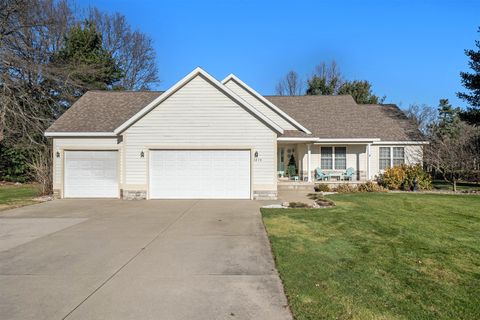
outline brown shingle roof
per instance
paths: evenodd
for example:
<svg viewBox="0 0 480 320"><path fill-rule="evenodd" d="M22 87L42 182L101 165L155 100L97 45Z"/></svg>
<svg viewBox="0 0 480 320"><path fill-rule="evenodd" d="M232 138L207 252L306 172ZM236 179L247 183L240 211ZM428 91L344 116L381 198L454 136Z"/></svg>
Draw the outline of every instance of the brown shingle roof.
<svg viewBox="0 0 480 320"><path fill-rule="evenodd" d="M293 130L284 131L284 137L352 138L378 138L389 141L408 141L422 140L421 134L396 105L357 105L351 96L264 96L311 131L312 135ZM112 132L118 127L163 93L162 92L144 91L139 92L127 91L89 91L78 100L53 124L48 128L46 132Z"/></svg>
<svg viewBox="0 0 480 320"><path fill-rule="evenodd" d="M141 91L137 92L131 91L89 91L78 100L57 120L47 129L47 132L112 132L118 127L151 102L156 98L162 94L162 92L146 91Z"/></svg>
<svg viewBox="0 0 480 320"><path fill-rule="evenodd" d="M270 101L303 125L312 132L312 136L322 138L379 138L385 141L422 141L422 136L415 126L396 105L358 105L351 96L264 96ZM300 137L309 135L301 135L294 131L285 131L284 137Z"/></svg>

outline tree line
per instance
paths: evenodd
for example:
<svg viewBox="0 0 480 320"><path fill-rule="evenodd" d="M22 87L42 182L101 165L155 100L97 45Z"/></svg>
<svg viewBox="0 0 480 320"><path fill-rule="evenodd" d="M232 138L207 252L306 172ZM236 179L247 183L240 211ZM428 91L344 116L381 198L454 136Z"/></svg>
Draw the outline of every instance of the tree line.
<svg viewBox="0 0 480 320"><path fill-rule="evenodd" d="M156 55L151 38L140 31L133 29L121 13L108 14L94 7L84 10L79 10L66 0L0 0L0 179L19 181L31 179L41 182L44 187L44 192L48 194L51 183L51 146L42 133L86 91L95 89L108 90L147 90L159 82Z"/></svg>
<svg viewBox="0 0 480 320"><path fill-rule="evenodd" d="M466 91L455 93L459 98L466 102L467 108L453 107L447 99L440 99L437 107L415 104L409 106L405 111L406 116L415 124L428 143L424 148L424 167L435 176L450 182L455 190L457 181L462 180L480 182L480 40L476 40L474 49L466 49L465 54L469 60L468 64L471 71L460 71L460 79ZM336 63L332 61L329 65L323 62L317 66L313 75L305 81L300 77L296 71L292 70L279 80L275 88L276 94L289 96L306 95L351 95L358 104L382 104L386 96L380 97L372 93L372 84L366 80L345 80Z"/></svg>
<svg viewBox="0 0 480 320"><path fill-rule="evenodd" d="M330 63L322 62L316 67L312 75L306 81L301 78L296 71L291 70L276 83L275 90L276 94L284 96L313 95L351 95L356 102L360 104L379 104L383 103L386 97L379 97L372 92L372 84L366 80L346 80L340 71L336 62L332 60Z"/></svg>

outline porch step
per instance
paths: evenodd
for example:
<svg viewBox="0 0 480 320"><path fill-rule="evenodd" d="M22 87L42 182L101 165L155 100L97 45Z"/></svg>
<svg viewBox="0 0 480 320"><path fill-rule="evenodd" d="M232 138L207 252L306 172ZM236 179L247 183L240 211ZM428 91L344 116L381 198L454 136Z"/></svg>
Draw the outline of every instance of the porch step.
<svg viewBox="0 0 480 320"><path fill-rule="evenodd" d="M296 190L303 191L314 192L314 183L302 182L293 182L288 181L290 182L278 182L278 183L277 187L279 191L282 190Z"/></svg>

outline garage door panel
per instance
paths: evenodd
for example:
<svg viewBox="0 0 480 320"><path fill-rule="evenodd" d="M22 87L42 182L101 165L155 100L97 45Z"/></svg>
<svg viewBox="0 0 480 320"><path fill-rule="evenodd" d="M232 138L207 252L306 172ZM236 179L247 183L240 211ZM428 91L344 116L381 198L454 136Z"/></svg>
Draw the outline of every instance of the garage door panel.
<svg viewBox="0 0 480 320"><path fill-rule="evenodd" d="M64 187L65 197L72 198L101 198L106 197L110 198L119 196L118 170L118 151L65 151L65 168Z"/></svg>
<svg viewBox="0 0 480 320"><path fill-rule="evenodd" d="M187 198L208 199L250 199L250 150L151 150L150 155L150 182L149 190L150 198L173 199Z"/></svg>

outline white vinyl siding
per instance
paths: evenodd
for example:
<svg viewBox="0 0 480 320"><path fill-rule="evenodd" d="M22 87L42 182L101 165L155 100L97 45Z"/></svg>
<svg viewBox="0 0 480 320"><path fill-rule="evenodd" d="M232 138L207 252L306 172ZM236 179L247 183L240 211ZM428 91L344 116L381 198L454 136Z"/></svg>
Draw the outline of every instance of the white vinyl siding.
<svg viewBox="0 0 480 320"><path fill-rule="evenodd" d="M356 144L340 146L333 146L317 145L313 144L311 147L311 165L312 175L316 168L322 168L322 164L321 149L335 147L335 149L342 147L346 147L346 168L353 168L357 174L358 179L367 179L367 155L366 151L367 147L365 144ZM398 163L404 163L409 165L418 163L422 163L423 155L423 147L420 145L402 145L392 146L372 145L370 161L371 177L374 178L378 177L381 172L380 165L380 148L385 147L391 150L391 148L397 148L395 152L397 156L392 160ZM305 178L307 175L307 149L306 144L300 143L293 145L287 145L290 147L296 147L298 151L299 166L299 170ZM332 170L336 170L334 162L332 163ZM334 150L332 149L330 153L335 154ZM334 157L324 156L329 159ZM403 161L402 158L402 148L403 150ZM391 163L390 156L388 162ZM323 162L327 162L330 163L330 160Z"/></svg>
<svg viewBox="0 0 480 320"><path fill-rule="evenodd" d="M275 111L268 106L238 84L234 80L230 80L224 85L226 86L251 105L256 109L265 115L278 125L285 130L298 130L294 126Z"/></svg>
<svg viewBox="0 0 480 320"><path fill-rule="evenodd" d="M403 163L410 165L419 163L421 164L423 160L423 146L419 145L398 145L394 146L384 145L372 145L371 150L371 174L372 178L378 177L384 169L380 168L380 148L386 148L390 149L390 154L393 154L393 148L403 148L403 154L404 158ZM400 153L400 149L397 149L397 155L399 155L396 162L401 163ZM386 150L382 152L386 154ZM387 162L385 156L385 162ZM391 161L389 165L391 165Z"/></svg>
<svg viewBox="0 0 480 320"><path fill-rule="evenodd" d="M97 150L101 149L108 150L118 150L119 154L119 166L122 167L122 142L116 138L53 138L53 189L61 189L63 185L63 165L64 158L63 150ZM122 170L118 170L120 171L119 181L122 182ZM57 158L57 151L59 156Z"/></svg>
<svg viewBox="0 0 480 320"><path fill-rule="evenodd" d="M252 163L252 178L253 190L276 190L276 174L275 169L276 141L277 135L273 130L216 88L201 76L197 76L131 126L125 131L126 175L126 189L129 185L142 186L147 186L148 149L251 149L253 153L258 151L258 159ZM143 159L139 156L142 150L146 155ZM186 185L189 181L183 181Z"/></svg>

